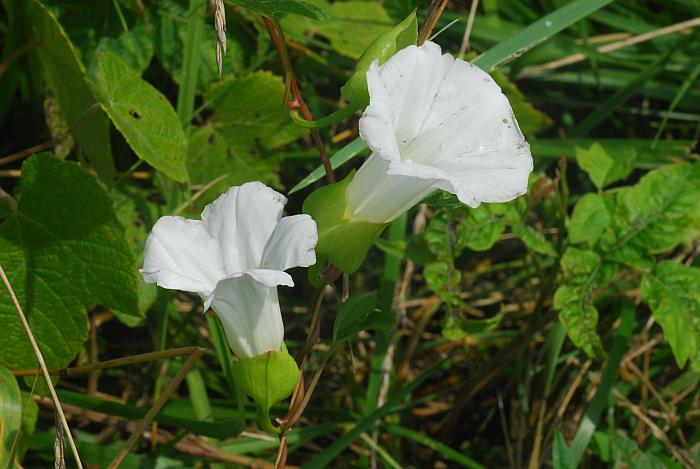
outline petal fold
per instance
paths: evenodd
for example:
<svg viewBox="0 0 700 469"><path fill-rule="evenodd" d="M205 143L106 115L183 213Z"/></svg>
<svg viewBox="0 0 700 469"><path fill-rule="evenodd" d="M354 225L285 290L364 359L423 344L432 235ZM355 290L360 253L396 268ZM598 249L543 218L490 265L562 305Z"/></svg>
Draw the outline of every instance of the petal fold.
<svg viewBox="0 0 700 469"><path fill-rule="evenodd" d="M307 267L316 263L315 248L318 241L318 235L316 223L309 215L303 214L282 218L275 228L265 247L260 268L267 269L273 269L283 271L293 267Z"/></svg>
<svg viewBox="0 0 700 469"><path fill-rule="evenodd" d="M157 283L160 287L198 293L204 297L209 296L214 289L219 279L224 276L224 271L216 242L203 227L202 222L178 217L166 216L158 220L146 242L144 264L140 270L145 283Z"/></svg>

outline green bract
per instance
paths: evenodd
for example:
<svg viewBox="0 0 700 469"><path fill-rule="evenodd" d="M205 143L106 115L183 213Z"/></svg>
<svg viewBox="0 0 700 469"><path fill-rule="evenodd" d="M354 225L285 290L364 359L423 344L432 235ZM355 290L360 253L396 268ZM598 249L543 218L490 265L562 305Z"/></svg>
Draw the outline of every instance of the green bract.
<svg viewBox="0 0 700 469"><path fill-rule="evenodd" d="M355 272L362 264L370 248L377 240L387 224L379 224L351 219L346 209L347 205L346 192L347 186L354 176L354 170L346 178L339 182L321 187L308 196L303 205L303 212L311 215L317 224L319 237L316 247L317 260L316 270L321 267L326 259L345 272L350 273ZM312 282L318 283L318 278L311 278Z"/></svg>
<svg viewBox="0 0 700 469"><path fill-rule="evenodd" d="M292 394L299 380L300 372L296 363L284 347L278 352L272 351L250 358L239 358L232 366L232 372L234 377L246 394L253 398L258 408L258 422L261 428L276 433L280 431L270 422L269 411L272 406Z"/></svg>
<svg viewBox="0 0 700 469"><path fill-rule="evenodd" d="M341 89L341 95L353 104L363 107L369 102L369 96L367 86L366 72L372 62L378 59L380 64L384 62L398 51L408 46L416 44L418 34L415 10L405 19L391 30L379 36L372 42L359 59L355 68L355 72Z"/></svg>

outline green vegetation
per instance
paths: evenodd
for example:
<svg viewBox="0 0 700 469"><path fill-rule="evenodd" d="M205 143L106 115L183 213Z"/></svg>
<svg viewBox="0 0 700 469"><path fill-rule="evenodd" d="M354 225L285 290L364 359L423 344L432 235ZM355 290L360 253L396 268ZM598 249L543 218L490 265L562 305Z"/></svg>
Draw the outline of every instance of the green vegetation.
<svg viewBox="0 0 700 469"><path fill-rule="evenodd" d="M108 467L121 450L121 467L274 467L282 455L290 467L587 467L700 468L700 64L700 0L480 0L470 21L470 3L420 0L225 0L227 48L220 77L215 54L217 35L209 0L0 0L0 267L6 280L0 291L0 467L50 467L62 451L68 467L76 467L71 439L84 466ZM511 201L470 208L448 192L438 191L388 224L347 219L344 187L370 151L359 135L358 120L368 101L366 71L375 58L384 63L398 50L432 36L442 49L489 72L508 98L535 161L526 194ZM145 241L157 219L170 214L198 220L204 207L229 188L257 180L288 196L286 215L308 213L330 228L321 231L316 257L336 263L289 270L296 286L278 288L287 348L243 360L233 358L222 325L196 294L163 289L141 281ZM10 290L10 285L41 353L71 431L67 435ZM327 154L338 184L330 187L320 154Z"/></svg>

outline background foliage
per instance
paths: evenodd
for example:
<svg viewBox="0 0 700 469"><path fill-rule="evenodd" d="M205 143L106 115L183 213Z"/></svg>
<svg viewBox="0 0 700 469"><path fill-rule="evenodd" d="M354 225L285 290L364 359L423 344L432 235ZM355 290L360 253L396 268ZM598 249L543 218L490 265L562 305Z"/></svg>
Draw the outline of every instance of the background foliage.
<svg viewBox="0 0 700 469"><path fill-rule="evenodd" d="M436 193L385 231L360 271L325 290L320 345L308 356L307 374L328 363L304 418L288 435L290 465L346 467L538 467L696 467L700 465L700 241L700 165L697 161L700 114L699 1L575 0L481 0L471 29L468 58L492 74L509 98L536 162L528 194L510 203L468 208L446 193ZM50 369L84 365L114 358L195 345L208 349L164 407L122 467L266 467L274 461L279 441L255 427L255 408L241 393L230 366L230 355L215 318L203 315L197 298L141 284L138 274L145 238L157 217L172 213L196 218L205 205L230 186L257 179L291 196L287 209L294 214L324 174L308 130L294 124L283 104L285 72L259 15L279 19L302 94L317 118L344 107L340 90L370 42L416 10L419 25L424 24L430 4L425 0L345 1L227 1L228 47L221 78L214 59L215 32L204 0L2 0L0 8L0 262L16 292ZM84 463L106 467L185 360L174 355L163 360L61 377L57 386ZM13 377L38 366L10 297L0 293L0 466L16 459L29 468L53 464L56 427L50 398L41 380ZM368 151L358 138L357 113L320 132L340 177L359 165ZM295 289L280 288L288 347L294 353L306 339L312 288L299 270ZM462 44L470 2L451 2L438 21L436 42L455 55Z"/></svg>

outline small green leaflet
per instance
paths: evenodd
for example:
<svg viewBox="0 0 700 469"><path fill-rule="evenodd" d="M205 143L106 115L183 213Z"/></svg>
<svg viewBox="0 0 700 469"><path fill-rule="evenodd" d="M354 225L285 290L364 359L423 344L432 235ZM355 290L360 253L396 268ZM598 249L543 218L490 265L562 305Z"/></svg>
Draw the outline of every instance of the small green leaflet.
<svg viewBox="0 0 700 469"><path fill-rule="evenodd" d="M604 199L596 193L587 193L579 200L574 208L569 225L569 238L572 243L581 243L586 242L590 247L594 246L611 220Z"/></svg>
<svg viewBox="0 0 700 469"><path fill-rule="evenodd" d="M580 167L588 173L596 188L601 189L614 182L625 179L631 171L634 162L636 158L636 154L633 148L611 155L597 142L587 149L576 147L576 159Z"/></svg>
<svg viewBox="0 0 700 469"><path fill-rule="evenodd" d="M566 330L569 337L576 346L583 349L589 356L604 357L604 350L596 329L598 318L598 312L593 303L593 294L595 289L611 276L612 272L607 266L603 266L600 256L594 252L568 247L561 260L561 265L564 276L563 282L556 292L554 298L554 308L559 311L559 317Z"/></svg>
<svg viewBox="0 0 700 469"><path fill-rule="evenodd" d="M309 18L323 21L328 19L326 12L314 4L305 1L293 0L234 0L235 3L252 10L265 16L276 17L286 13L293 13Z"/></svg>
<svg viewBox="0 0 700 469"><path fill-rule="evenodd" d="M98 303L126 314L138 315L138 275L134 256L124 234L124 229L115 216L112 201L94 176L84 171L76 163L62 162L46 153L29 157L22 166L17 212L11 213L0 225L0 261L10 280L49 368L64 367L75 355L87 337L86 308ZM37 367L36 359L9 295L0 295L0 322L5 340L0 342L0 363L14 369Z"/></svg>

